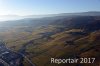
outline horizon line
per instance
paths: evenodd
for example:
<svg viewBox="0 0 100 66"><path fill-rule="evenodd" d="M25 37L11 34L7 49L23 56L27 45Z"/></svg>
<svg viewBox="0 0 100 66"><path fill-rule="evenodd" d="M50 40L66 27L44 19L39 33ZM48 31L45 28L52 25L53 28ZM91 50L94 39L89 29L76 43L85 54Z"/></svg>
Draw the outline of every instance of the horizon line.
<svg viewBox="0 0 100 66"><path fill-rule="evenodd" d="M69 13L67 14L74 13L79 13L92 12L100 12L100 11L82 11L78 12L65 12L57 13L53 13L41 14L30 14L24 15L14 14L10 14L0 15L1 16L5 16L3 17L8 16L13 16L11 17L16 16L21 16L19 17L28 16L37 16L48 15L52 15L61 14L65 14Z"/></svg>

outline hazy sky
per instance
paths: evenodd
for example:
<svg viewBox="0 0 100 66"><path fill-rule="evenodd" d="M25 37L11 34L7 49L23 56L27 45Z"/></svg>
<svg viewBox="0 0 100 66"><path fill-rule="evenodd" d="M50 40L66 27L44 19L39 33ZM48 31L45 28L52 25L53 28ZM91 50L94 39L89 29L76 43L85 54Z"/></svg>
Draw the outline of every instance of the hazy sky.
<svg viewBox="0 0 100 66"><path fill-rule="evenodd" d="M0 0L0 15L32 15L47 14L62 13L77 12L92 11L100 11L100 0Z"/></svg>

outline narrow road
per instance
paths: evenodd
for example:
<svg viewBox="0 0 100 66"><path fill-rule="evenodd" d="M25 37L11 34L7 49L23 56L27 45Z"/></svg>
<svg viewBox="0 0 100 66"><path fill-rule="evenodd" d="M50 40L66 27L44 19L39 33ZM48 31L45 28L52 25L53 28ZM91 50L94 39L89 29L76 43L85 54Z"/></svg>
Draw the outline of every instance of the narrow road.
<svg viewBox="0 0 100 66"><path fill-rule="evenodd" d="M24 56L24 60L25 59L29 62L31 66L36 66L26 55L25 57L25 53L27 45L28 45L32 42L29 42L25 44L21 47L21 50L20 48L18 52L23 58Z"/></svg>
<svg viewBox="0 0 100 66"><path fill-rule="evenodd" d="M19 53L32 65L30 66L35 66L35 64L32 64L34 63L30 60L29 59L28 57L23 54Z"/></svg>
<svg viewBox="0 0 100 66"><path fill-rule="evenodd" d="M20 66L21 62L24 62L21 60L25 59L32 65L30 66L34 66L36 65L32 63L28 58L28 57L25 56L23 52L25 51L22 51L22 53L20 52L21 53L13 51L6 46L6 43L0 40L0 64L3 66Z"/></svg>

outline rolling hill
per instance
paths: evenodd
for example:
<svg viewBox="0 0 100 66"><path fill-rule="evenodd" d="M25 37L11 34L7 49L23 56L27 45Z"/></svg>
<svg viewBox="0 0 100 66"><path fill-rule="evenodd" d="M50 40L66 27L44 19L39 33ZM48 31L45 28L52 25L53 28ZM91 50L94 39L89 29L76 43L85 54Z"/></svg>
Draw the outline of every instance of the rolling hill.
<svg viewBox="0 0 100 66"><path fill-rule="evenodd" d="M0 23L0 39L4 40L6 43L8 47L17 52L23 49L24 47L24 53L32 62L36 64L36 66L99 66L100 64L100 27L100 12L84 12L82 13L66 13L49 15L41 18L34 18L36 19L30 18L25 18L20 20L16 20L6 21ZM54 64L50 63L50 59L53 58L62 58L60 59L67 58L84 58L82 57L91 58L96 58L95 62L93 63L86 63L82 64L78 63L74 64ZM30 66L30 64L24 59L23 63L24 65L25 66Z"/></svg>

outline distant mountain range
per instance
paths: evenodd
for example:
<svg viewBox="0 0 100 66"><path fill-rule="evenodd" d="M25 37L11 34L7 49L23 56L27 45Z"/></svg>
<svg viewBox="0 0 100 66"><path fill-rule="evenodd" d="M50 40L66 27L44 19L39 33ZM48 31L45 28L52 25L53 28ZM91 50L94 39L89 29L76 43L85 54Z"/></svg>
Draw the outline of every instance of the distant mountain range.
<svg viewBox="0 0 100 66"><path fill-rule="evenodd" d="M10 15L11 16L9 17L9 15L6 16L6 17L10 18L11 17L14 18L19 18L17 20L13 19L15 20L1 21L0 26L1 27L5 28L8 27L6 28L11 27L29 27L36 28L41 26L45 26L52 25L61 26L71 28L81 28L82 27L83 29L83 26L86 30L86 28L90 29L90 27L92 31L92 26L94 26L93 29L95 26L95 29L99 29L100 21L99 23L100 19L99 21L100 13L100 12L84 12L80 13L66 13L58 14L44 15L40 15L42 16L37 15L35 19L35 16L32 15L28 16L24 16L23 18L19 16L15 15Z"/></svg>
<svg viewBox="0 0 100 66"><path fill-rule="evenodd" d="M39 18L48 17L61 16L100 16L100 11L88 11L90 12L86 12L72 13L66 13L54 14L40 15L29 15L25 16L13 15L1 15L0 17L0 21L5 21L12 20L16 20L28 18Z"/></svg>

